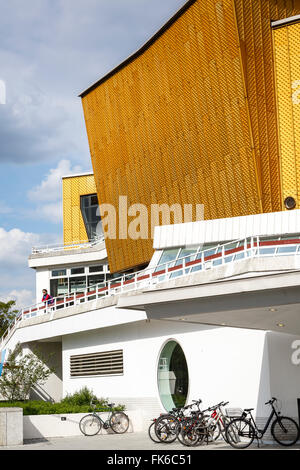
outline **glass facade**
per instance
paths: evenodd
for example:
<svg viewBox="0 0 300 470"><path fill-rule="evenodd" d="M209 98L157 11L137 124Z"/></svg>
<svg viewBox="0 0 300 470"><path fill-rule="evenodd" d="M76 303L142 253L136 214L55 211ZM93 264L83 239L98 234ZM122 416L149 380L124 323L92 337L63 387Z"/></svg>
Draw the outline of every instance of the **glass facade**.
<svg viewBox="0 0 300 470"><path fill-rule="evenodd" d="M176 341L172 340L166 343L161 352L158 365L158 386L160 398L164 408L168 411L175 407L180 407L185 405L188 393L189 377L187 364L184 353L180 345Z"/></svg>
<svg viewBox="0 0 300 470"><path fill-rule="evenodd" d="M52 270L50 280L50 294L54 297L62 296L70 294L83 292L87 288L94 289L95 285L99 284L103 284L107 281L120 276L120 274L111 274L108 270L108 265L102 264L101 265L87 266L59 269Z"/></svg>
<svg viewBox="0 0 300 470"><path fill-rule="evenodd" d="M99 237L103 236L103 231L102 227L101 218L99 214L99 208L98 199L96 193L91 195L86 195L80 196L80 207L86 230L89 240L92 240Z"/></svg>

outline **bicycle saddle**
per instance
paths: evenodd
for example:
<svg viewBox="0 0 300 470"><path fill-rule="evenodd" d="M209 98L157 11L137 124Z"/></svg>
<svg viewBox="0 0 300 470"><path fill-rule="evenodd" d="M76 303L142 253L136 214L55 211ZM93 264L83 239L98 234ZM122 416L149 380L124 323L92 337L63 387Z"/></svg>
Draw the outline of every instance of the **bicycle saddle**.
<svg viewBox="0 0 300 470"><path fill-rule="evenodd" d="M253 410L254 410L254 408L250 408L248 409L244 409L244 411L249 412Z"/></svg>

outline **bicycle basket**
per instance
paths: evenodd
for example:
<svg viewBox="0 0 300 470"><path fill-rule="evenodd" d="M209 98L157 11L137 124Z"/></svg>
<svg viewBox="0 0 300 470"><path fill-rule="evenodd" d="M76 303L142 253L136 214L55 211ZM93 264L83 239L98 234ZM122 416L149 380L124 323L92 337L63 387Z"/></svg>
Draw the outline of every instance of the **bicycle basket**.
<svg viewBox="0 0 300 470"><path fill-rule="evenodd" d="M231 418L240 417L241 417L243 413L243 409L239 408L226 408L225 411L227 416Z"/></svg>

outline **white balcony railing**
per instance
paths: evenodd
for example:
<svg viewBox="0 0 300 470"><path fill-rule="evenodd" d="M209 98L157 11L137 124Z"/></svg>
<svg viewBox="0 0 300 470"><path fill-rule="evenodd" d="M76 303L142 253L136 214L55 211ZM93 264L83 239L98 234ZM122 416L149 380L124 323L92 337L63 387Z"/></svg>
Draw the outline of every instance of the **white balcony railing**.
<svg viewBox="0 0 300 470"><path fill-rule="evenodd" d="M100 236L92 240L86 241L81 241L73 242L70 244L63 244L63 243L48 245L41 246L32 248L32 254L37 254L48 253L66 250L80 249L89 248L94 246L104 241L104 236Z"/></svg>
<svg viewBox="0 0 300 470"><path fill-rule="evenodd" d="M184 257L169 261L151 268L147 268L141 271L129 274L125 274L109 281L92 286L79 293L74 293L67 295L54 298L52 305L40 303L22 309L19 314L2 337L2 348L12 332L21 321L32 317L51 314L58 310L74 307L76 305L107 296L115 295L138 290L149 289L162 282L166 282L175 278L186 276L201 271L205 271L213 269L218 266L234 263L248 258L261 257L274 257L290 255L300 256L300 238L284 240L261 240L260 237L248 237L211 248L202 251L198 250Z"/></svg>

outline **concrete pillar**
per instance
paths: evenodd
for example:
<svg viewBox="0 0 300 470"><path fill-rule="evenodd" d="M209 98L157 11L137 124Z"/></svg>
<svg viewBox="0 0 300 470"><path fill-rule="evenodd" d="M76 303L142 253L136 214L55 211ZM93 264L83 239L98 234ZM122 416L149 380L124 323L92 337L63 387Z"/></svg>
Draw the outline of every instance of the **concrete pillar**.
<svg viewBox="0 0 300 470"><path fill-rule="evenodd" d="M0 407L0 446L19 445L23 445L23 409L15 407Z"/></svg>

